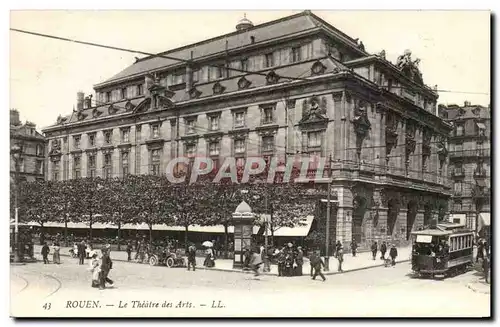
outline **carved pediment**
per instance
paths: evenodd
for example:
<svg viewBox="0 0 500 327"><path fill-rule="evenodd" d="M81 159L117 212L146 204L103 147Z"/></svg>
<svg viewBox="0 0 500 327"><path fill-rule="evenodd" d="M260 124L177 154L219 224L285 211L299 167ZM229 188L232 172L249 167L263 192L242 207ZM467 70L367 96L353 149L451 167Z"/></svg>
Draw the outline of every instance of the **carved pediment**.
<svg viewBox="0 0 500 327"><path fill-rule="evenodd" d="M129 101L127 101L127 104L126 102L125 107L126 111L134 111L132 110L136 107Z"/></svg>
<svg viewBox="0 0 500 327"><path fill-rule="evenodd" d="M83 113L84 112L78 112L77 117L78 120L81 121L85 119L88 115Z"/></svg>
<svg viewBox="0 0 500 327"><path fill-rule="evenodd" d="M174 104L172 100L168 98L160 95L157 96L157 97L157 107L160 108L169 108L173 106Z"/></svg>
<svg viewBox="0 0 500 327"><path fill-rule="evenodd" d="M101 116L102 114L102 112L96 108L96 110L95 108L92 112L92 116L93 118L97 118ZM112 105L111 106L112 108Z"/></svg>
<svg viewBox="0 0 500 327"><path fill-rule="evenodd" d="M320 122L322 123L327 122L328 118L326 114L327 110L327 102L326 97L321 97L321 100L318 96L313 96L309 99L303 100L302 107L302 118L299 124L314 123Z"/></svg>
<svg viewBox="0 0 500 327"><path fill-rule="evenodd" d="M190 89L189 94L190 98L193 99L199 98L201 96L202 92L198 90L194 87Z"/></svg>
<svg viewBox="0 0 500 327"><path fill-rule="evenodd" d="M279 83L278 82L280 78L278 74L276 74L273 70L269 72L266 77L266 81L268 85L273 84Z"/></svg>
<svg viewBox="0 0 500 327"><path fill-rule="evenodd" d="M402 73L415 82L419 84L423 84L423 78L418 66L420 59L412 60L411 57L411 50L405 50L404 54L398 57L396 66L400 69Z"/></svg>
<svg viewBox="0 0 500 327"><path fill-rule="evenodd" d="M151 107L151 98L146 98L142 101L135 107L134 112L143 112L148 111Z"/></svg>
<svg viewBox="0 0 500 327"><path fill-rule="evenodd" d="M225 91L226 87L222 86L219 82L216 82L213 87L213 93L216 94L221 94Z"/></svg>
<svg viewBox="0 0 500 327"><path fill-rule="evenodd" d="M238 88L239 90L246 89L251 85L251 82L247 79L245 77L241 77L238 81Z"/></svg>
<svg viewBox="0 0 500 327"><path fill-rule="evenodd" d="M311 70L311 74L314 75L319 75L324 74L325 70L326 72L327 67L319 61L317 61L312 65Z"/></svg>
<svg viewBox="0 0 500 327"><path fill-rule="evenodd" d="M67 117L62 117L60 114L57 119L57 124L61 124L65 123L68 119Z"/></svg>
<svg viewBox="0 0 500 327"><path fill-rule="evenodd" d="M110 115L115 114L118 110L114 105L110 105L108 108L108 114Z"/></svg>

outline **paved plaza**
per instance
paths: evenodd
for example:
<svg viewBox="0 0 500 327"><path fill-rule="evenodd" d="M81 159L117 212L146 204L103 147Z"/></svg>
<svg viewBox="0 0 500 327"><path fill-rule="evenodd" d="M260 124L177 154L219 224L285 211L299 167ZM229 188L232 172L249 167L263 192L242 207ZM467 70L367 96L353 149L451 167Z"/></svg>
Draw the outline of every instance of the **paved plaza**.
<svg viewBox="0 0 500 327"><path fill-rule="evenodd" d="M62 265L35 263L11 267L11 313L16 316L22 315L37 316L91 316L150 316L163 317L186 316L190 317L201 316L269 316L290 317L313 316L350 317L408 317L417 316L432 317L436 316L455 317L486 317L490 315L490 295L484 292L477 292L468 287L472 284L481 283L481 276L475 271L444 280L415 279L411 276L409 263L400 263L393 267L377 267L328 276L326 282L311 279L308 275L300 277L252 276L254 275L207 270L188 271L182 268L153 267L149 265L115 261L110 277L116 282L112 288L101 290L90 288L91 276L87 265L78 265L76 259L62 257Z"/></svg>

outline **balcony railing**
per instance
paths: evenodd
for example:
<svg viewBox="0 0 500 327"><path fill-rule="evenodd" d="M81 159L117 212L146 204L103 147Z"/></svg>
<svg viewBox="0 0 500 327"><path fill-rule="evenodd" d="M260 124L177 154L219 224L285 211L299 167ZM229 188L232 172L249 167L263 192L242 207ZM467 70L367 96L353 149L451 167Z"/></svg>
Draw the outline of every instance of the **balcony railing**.
<svg viewBox="0 0 500 327"><path fill-rule="evenodd" d="M453 170L452 171L451 175L454 177L461 177L465 175L465 170L462 168L456 168Z"/></svg>
<svg viewBox="0 0 500 327"><path fill-rule="evenodd" d="M486 170L482 169L480 170L474 170L474 172L473 176L476 178L482 178L486 177Z"/></svg>
<svg viewBox="0 0 500 327"><path fill-rule="evenodd" d="M486 149L478 149L464 150L450 151L450 158L455 158L474 157L489 157L490 155L490 149L488 148Z"/></svg>

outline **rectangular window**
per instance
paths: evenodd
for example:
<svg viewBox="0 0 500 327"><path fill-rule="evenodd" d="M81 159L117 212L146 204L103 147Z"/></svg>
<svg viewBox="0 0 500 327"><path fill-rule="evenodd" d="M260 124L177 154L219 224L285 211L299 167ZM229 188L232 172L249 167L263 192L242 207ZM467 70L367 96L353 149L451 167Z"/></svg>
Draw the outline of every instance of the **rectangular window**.
<svg viewBox="0 0 500 327"><path fill-rule="evenodd" d="M464 134L464 125L462 124L457 124L456 127L456 136L463 136Z"/></svg>
<svg viewBox="0 0 500 327"><path fill-rule="evenodd" d="M105 144L111 144L112 140L112 131L110 130L106 131L104 131L104 138Z"/></svg>
<svg viewBox="0 0 500 327"><path fill-rule="evenodd" d="M245 153L245 140L243 139L236 139L234 145L234 149L236 154L240 154Z"/></svg>
<svg viewBox="0 0 500 327"><path fill-rule="evenodd" d="M41 145L37 145L36 148L36 152L37 156L43 156L44 154L43 146Z"/></svg>
<svg viewBox="0 0 500 327"><path fill-rule="evenodd" d="M104 178L106 178L107 179L112 177L112 163L111 154L107 153L104 156Z"/></svg>
<svg viewBox="0 0 500 327"><path fill-rule="evenodd" d="M292 63L295 63L301 61L301 48L299 47L293 47L291 50L291 57Z"/></svg>
<svg viewBox="0 0 500 327"><path fill-rule="evenodd" d="M185 71L183 70L179 70L175 72L174 72L172 77L173 81L173 85L181 84L185 82Z"/></svg>
<svg viewBox="0 0 500 327"><path fill-rule="evenodd" d="M245 59L241 59L240 62L240 69L244 71L248 71L249 69L249 61L246 57Z"/></svg>
<svg viewBox="0 0 500 327"><path fill-rule="evenodd" d="M194 144L186 144L186 154L188 158L193 158L196 154L196 145Z"/></svg>
<svg viewBox="0 0 500 327"><path fill-rule="evenodd" d="M209 155L212 156L218 156L220 151L219 150L219 142L210 142L209 145Z"/></svg>
<svg viewBox="0 0 500 327"><path fill-rule="evenodd" d="M90 154L88 157L88 164L89 174L88 172L89 177L93 178L96 177L96 158L95 154Z"/></svg>
<svg viewBox="0 0 500 327"><path fill-rule="evenodd" d="M199 81L199 75L201 70L197 69L199 70L194 70L192 73L192 79L193 83L195 83Z"/></svg>
<svg viewBox="0 0 500 327"><path fill-rule="evenodd" d="M96 134L94 133L90 133L89 135L88 133L89 145L90 147L94 147L96 144L95 142L96 138Z"/></svg>
<svg viewBox="0 0 500 327"><path fill-rule="evenodd" d="M266 136L262 138L262 150L266 152L274 151L274 137L272 136Z"/></svg>
<svg viewBox="0 0 500 327"><path fill-rule="evenodd" d="M122 152L121 155L121 161L122 175L125 176L129 174L129 153L127 152Z"/></svg>
<svg viewBox="0 0 500 327"><path fill-rule="evenodd" d="M270 106L268 107L264 107L262 110L262 124L270 124L274 122L274 107Z"/></svg>
<svg viewBox="0 0 500 327"><path fill-rule="evenodd" d="M463 144L461 141L460 143L456 143L455 146L455 151L456 153L461 152L462 152L463 148Z"/></svg>
<svg viewBox="0 0 500 327"><path fill-rule="evenodd" d="M141 125L137 125L136 128L136 139L137 141L141 141L141 137L142 129Z"/></svg>
<svg viewBox="0 0 500 327"><path fill-rule="evenodd" d="M111 102L111 92L106 92L105 95L105 102L107 103Z"/></svg>
<svg viewBox="0 0 500 327"><path fill-rule="evenodd" d="M59 180L59 179L60 161L59 160L53 161L52 166L52 174L53 180Z"/></svg>
<svg viewBox="0 0 500 327"><path fill-rule="evenodd" d="M74 146L75 149L80 149L80 142L81 138L78 134L78 136L74 136L73 138Z"/></svg>
<svg viewBox="0 0 500 327"><path fill-rule="evenodd" d="M195 132L196 124L196 120L194 119L186 119L186 134L194 134Z"/></svg>
<svg viewBox="0 0 500 327"><path fill-rule="evenodd" d="M35 165L36 163L35 169L35 173L38 174L43 174L42 167L43 161L41 160L36 160Z"/></svg>
<svg viewBox="0 0 500 327"><path fill-rule="evenodd" d="M129 141L130 131L127 127L127 129L122 129L122 142L124 143L128 143Z"/></svg>
<svg viewBox="0 0 500 327"><path fill-rule="evenodd" d="M321 132L309 132L308 135L308 147L317 147L321 146Z"/></svg>
<svg viewBox="0 0 500 327"><path fill-rule="evenodd" d="M137 87L136 92L138 96L143 95L144 91L143 90L143 84L141 84L137 85Z"/></svg>
<svg viewBox="0 0 500 327"><path fill-rule="evenodd" d="M122 88L120 92L121 99L126 99L127 97L127 88Z"/></svg>
<svg viewBox="0 0 500 327"><path fill-rule="evenodd" d="M21 173L25 171L25 162L23 158L20 158L18 162L19 168L19 170Z"/></svg>
<svg viewBox="0 0 500 327"><path fill-rule="evenodd" d="M220 79L225 78L226 76L226 68L223 66L218 66L217 69L217 78Z"/></svg>
<svg viewBox="0 0 500 327"><path fill-rule="evenodd" d="M156 176L160 175L160 150L158 149L154 149L152 150L151 151L151 174Z"/></svg>
<svg viewBox="0 0 500 327"><path fill-rule="evenodd" d="M234 126L235 128L244 127L245 125L245 112L236 112L234 116Z"/></svg>
<svg viewBox="0 0 500 327"><path fill-rule="evenodd" d="M81 159L79 156L75 156L74 158L73 167L73 175L75 179L80 178L81 176Z"/></svg>
<svg viewBox="0 0 500 327"><path fill-rule="evenodd" d="M265 55L265 66L266 68L273 67L274 65L274 58L273 53L269 53Z"/></svg>
<svg viewBox="0 0 500 327"><path fill-rule="evenodd" d="M461 211L462 209L462 201L458 200L455 200L454 203L454 211Z"/></svg>
<svg viewBox="0 0 500 327"><path fill-rule="evenodd" d="M151 132L151 136L154 140L155 139L160 137L160 129L158 124L155 124L151 125L152 130Z"/></svg>
<svg viewBox="0 0 500 327"><path fill-rule="evenodd" d="M454 192L456 195L460 195L462 192L462 183L459 181L454 183Z"/></svg>
<svg viewBox="0 0 500 327"><path fill-rule="evenodd" d="M209 130L214 131L219 130L219 116L209 116Z"/></svg>

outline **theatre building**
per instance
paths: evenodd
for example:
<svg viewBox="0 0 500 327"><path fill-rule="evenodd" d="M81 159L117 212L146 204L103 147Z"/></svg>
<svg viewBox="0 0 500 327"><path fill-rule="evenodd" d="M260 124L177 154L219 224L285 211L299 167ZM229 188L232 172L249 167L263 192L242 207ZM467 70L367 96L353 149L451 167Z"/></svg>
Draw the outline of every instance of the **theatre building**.
<svg viewBox="0 0 500 327"><path fill-rule="evenodd" d="M209 156L220 165L223 158L234 156L240 166L247 157L287 155L331 157L332 186L334 203L331 218L332 239L348 242L354 237L361 244L383 239L404 242L408 240L410 231L430 223L432 219L444 219L449 198L447 138L452 127L437 115L437 92L424 84L418 63L409 50L403 50L396 63L387 61L384 51L374 55L366 52L363 43L345 34L309 11L254 26L247 18L242 19L231 33L140 59L111 78L94 86L95 96L78 93L76 111L69 115L59 117L56 124L43 130L49 141L48 179L68 179L88 176L121 177L127 174L164 174L168 161L177 157Z"/></svg>

